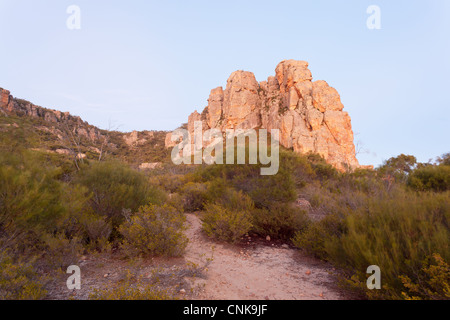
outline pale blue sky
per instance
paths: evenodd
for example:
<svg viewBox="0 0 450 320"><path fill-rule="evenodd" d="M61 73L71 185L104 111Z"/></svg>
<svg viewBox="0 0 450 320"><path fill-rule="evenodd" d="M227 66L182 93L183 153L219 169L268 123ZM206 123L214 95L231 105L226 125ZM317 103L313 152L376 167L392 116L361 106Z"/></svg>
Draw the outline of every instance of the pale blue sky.
<svg viewBox="0 0 450 320"><path fill-rule="evenodd" d="M164 1L0 0L0 86L11 91L14 96L26 99L42 106L70 112L99 127L107 128L110 121L124 131L152 129L171 130L179 126L194 109L201 111L206 104L210 89L224 85L231 72L240 69L254 72L258 81L266 80L282 59L308 60L314 80L325 80L339 91L346 110L351 115L356 144L359 140L369 152L357 155L361 163L378 165L384 160L401 153L413 154L424 161L450 151L450 80L450 0L412 1L349 0L341 1L233 1ZM367 7L373 4L381 8L381 30L370 30L366 28ZM67 30L67 7L73 3L81 8L81 30Z"/></svg>

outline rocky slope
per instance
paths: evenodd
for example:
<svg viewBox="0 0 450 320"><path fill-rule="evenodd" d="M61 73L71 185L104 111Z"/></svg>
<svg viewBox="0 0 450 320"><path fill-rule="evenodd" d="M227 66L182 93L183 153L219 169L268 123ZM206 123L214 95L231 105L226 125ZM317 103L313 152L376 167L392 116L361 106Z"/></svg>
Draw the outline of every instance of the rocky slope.
<svg viewBox="0 0 450 320"><path fill-rule="evenodd" d="M338 92L324 81L312 81L312 76L306 61L285 60L279 63L275 70L275 76L270 76L267 81L257 82L253 73L246 71L237 71L232 73L227 82L225 90L221 87L211 90L207 105L201 114L196 111L191 114L188 119L188 130L193 133L195 121L202 121L203 129L216 128L224 131L228 129L251 129L264 128L268 130L275 129L280 129L280 144L287 148L293 148L294 152L305 153L311 152L320 154L331 164L339 169L360 167L356 157L350 116L344 110ZM170 132L166 137L166 148L174 145Z"/></svg>
<svg viewBox="0 0 450 320"><path fill-rule="evenodd" d="M23 128L28 136L37 135L40 141L37 145L28 143L30 148L71 156L79 158L98 159L108 154L126 161L135 166L144 169L152 168L167 157L167 152L164 147L164 138L167 132L161 131L148 131L125 133L100 129L84 121L80 117L72 115L68 112L63 112L38 106L28 101L13 97L8 90L0 88L0 117L7 118L15 117L15 119L31 119L32 126L27 121L27 128ZM5 121L0 121L0 132L6 129L5 124L11 130L21 127L14 120L10 119L14 124L11 128Z"/></svg>

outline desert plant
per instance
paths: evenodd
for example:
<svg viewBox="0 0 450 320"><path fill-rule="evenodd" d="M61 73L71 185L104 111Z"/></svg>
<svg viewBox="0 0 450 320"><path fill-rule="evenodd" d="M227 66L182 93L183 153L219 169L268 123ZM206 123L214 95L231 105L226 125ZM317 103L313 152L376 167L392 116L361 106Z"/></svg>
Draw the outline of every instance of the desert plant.
<svg viewBox="0 0 450 320"><path fill-rule="evenodd" d="M232 242L236 242L252 228L251 219L251 213L246 210L229 209L220 205L210 203L206 205L206 210L202 219L202 226L207 235L223 241Z"/></svg>
<svg viewBox="0 0 450 320"><path fill-rule="evenodd" d="M419 168L418 168L410 173L407 183L413 189L419 191L434 191L439 192L443 191L450 190L450 165L429 165Z"/></svg>
<svg viewBox="0 0 450 320"><path fill-rule="evenodd" d="M324 249L330 259L336 263L356 273L356 277L363 283L366 279L363 271L370 265L378 265L383 271L383 285L384 291L370 292L371 297L378 295L391 298L401 298L403 287L400 276L409 277L412 282L420 281L417 277L423 267L421 263L427 257L433 254L440 254L444 262L449 260L448 240L450 236L449 222L450 214L449 192L441 194L423 193L418 197L413 193L398 191L389 197L369 198L366 205L358 208L346 217L345 222L346 231L340 236L334 236L325 241Z"/></svg>
<svg viewBox="0 0 450 320"><path fill-rule="evenodd" d="M302 230L307 226L308 220L306 213L302 210L290 204L275 203L268 208L258 209L252 211L252 230L256 233L262 236L266 236L268 235L273 239L278 239L289 242L296 232Z"/></svg>
<svg viewBox="0 0 450 320"><path fill-rule="evenodd" d="M43 289L43 285L41 280L31 263L27 263L19 261L15 261L8 253L7 251L0 252L0 300L37 300L45 298L47 292Z"/></svg>
<svg viewBox="0 0 450 320"><path fill-rule="evenodd" d="M399 276L407 292L402 292L403 297L408 300L414 300L431 299L433 300L450 299L450 265L438 254L433 254L432 256L428 256L423 263L420 271L417 275L415 282L409 276Z"/></svg>
<svg viewBox="0 0 450 320"><path fill-rule="evenodd" d="M207 188L205 184L201 183L189 182L181 188L181 193L184 198L184 210L187 212L193 212L203 210L205 204L208 199L207 194Z"/></svg>
<svg viewBox="0 0 450 320"><path fill-rule="evenodd" d="M56 269L64 269L73 264L77 263L82 250L81 240L77 237L69 239L63 234L49 235L51 234L46 234L42 237L44 244L44 252L43 256L45 264L50 267Z"/></svg>
<svg viewBox="0 0 450 320"><path fill-rule="evenodd" d="M87 187L87 189L92 195L90 202L91 206L95 213L108 217L114 229L123 222L122 209L129 209L134 212L141 206L148 203L157 204L161 204L166 200L166 196L164 192L155 186L150 185L145 175L137 171L130 168L126 165L119 162L112 161L110 162L96 162L85 168L80 173L77 182Z"/></svg>
<svg viewBox="0 0 450 320"><path fill-rule="evenodd" d="M182 255L187 244L187 239L183 232L185 228L184 224L186 217L174 208L167 205L160 206L148 205L140 208L135 214L130 217L120 226L119 231L124 238L123 248L129 254L176 256Z"/></svg>

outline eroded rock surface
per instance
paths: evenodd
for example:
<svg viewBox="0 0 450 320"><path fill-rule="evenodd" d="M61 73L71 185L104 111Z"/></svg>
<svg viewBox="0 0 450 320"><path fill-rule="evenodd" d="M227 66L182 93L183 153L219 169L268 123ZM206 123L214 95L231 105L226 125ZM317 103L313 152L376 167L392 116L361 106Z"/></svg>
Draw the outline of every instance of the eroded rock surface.
<svg viewBox="0 0 450 320"><path fill-rule="evenodd" d="M306 61L284 60L278 64L275 70L275 76L271 76L265 81L258 83L253 73L246 71L236 71L232 73L227 82L225 90L221 87L211 90L207 105L202 113L194 112L189 116L187 128L193 134L195 121L202 121L203 131L215 127L223 132L227 129L251 129L264 128L268 130L275 129L280 129L280 144L287 148L293 148L294 152L305 153L311 152L320 154L331 164L339 169L360 167L355 155L354 140L350 116L345 111L338 92L325 81L312 81L312 76ZM166 139L166 147L170 147L175 145L169 133Z"/></svg>

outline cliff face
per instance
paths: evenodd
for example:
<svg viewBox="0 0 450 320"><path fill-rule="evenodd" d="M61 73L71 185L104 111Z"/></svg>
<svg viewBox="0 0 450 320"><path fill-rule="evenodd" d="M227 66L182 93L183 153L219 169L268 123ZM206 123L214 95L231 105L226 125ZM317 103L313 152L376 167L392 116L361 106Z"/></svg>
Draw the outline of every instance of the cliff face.
<svg viewBox="0 0 450 320"><path fill-rule="evenodd" d="M350 117L344 110L338 92L324 81L312 81L312 76L306 61L285 60L278 64L275 70L275 77L271 76L267 81L257 82L253 73L245 71L237 71L232 73L227 82L225 90L221 87L211 90L207 105L201 114L196 111L188 117L188 130L193 133L194 121L202 121L204 130L215 128L225 131L225 129L249 129L264 128L268 130L275 129L280 129L280 144L287 148L293 148L294 152L305 153L312 152L320 154L331 164L339 169L359 166L356 156ZM166 138L166 148L174 145L169 134Z"/></svg>

